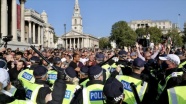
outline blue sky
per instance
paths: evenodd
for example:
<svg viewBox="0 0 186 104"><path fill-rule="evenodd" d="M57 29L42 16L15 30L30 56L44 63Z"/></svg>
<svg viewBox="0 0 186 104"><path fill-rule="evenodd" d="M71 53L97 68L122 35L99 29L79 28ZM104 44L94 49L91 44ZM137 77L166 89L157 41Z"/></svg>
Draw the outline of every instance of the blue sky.
<svg viewBox="0 0 186 104"><path fill-rule="evenodd" d="M102 37L111 35L110 34L112 25L116 22L122 20L129 22L129 21L134 20L142 20L146 19L157 20L169 20L173 22L173 23L177 23L178 21L178 14L181 14L180 19L180 25L183 29L183 25L186 20L186 0L79 0L79 4L81 9L81 14L83 18L83 27L84 33L88 33L93 35L97 37ZM64 25L62 24L66 23L67 25L67 32L71 30L71 20L73 12L74 4L75 0L27 0L26 4L25 5L26 8L31 8L35 10L40 13L44 10L46 11L48 15L48 19L49 23L53 26L57 35L60 36L65 33L64 32Z"/></svg>

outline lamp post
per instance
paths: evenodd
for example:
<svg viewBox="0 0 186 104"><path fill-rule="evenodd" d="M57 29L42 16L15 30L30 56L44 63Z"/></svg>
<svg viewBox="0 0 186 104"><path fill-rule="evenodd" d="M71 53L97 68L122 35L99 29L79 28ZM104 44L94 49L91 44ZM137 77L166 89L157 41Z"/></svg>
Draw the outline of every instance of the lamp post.
<svg viewBox="0 0 186 104"><path fill-rule="evenodd" d="M67 41L66 36L66 24L64 24L64 28L65 36L65 51L66 49L66 45Z"/></svg>

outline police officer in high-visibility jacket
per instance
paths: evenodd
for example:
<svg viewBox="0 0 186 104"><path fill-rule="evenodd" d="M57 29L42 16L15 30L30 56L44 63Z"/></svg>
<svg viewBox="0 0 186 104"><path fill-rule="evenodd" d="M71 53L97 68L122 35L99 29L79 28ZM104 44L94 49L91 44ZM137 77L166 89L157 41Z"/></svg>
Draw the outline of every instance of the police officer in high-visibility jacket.
<svg viewBox="0 0 186 104"><path fill-rule="evenodd" d="M33 56L32 58L31 56L30 63L31 61L31 66L27 69L24 70L19 73L18 78L22 83L25 89L29 87L30 85L31 84L35 82L35 79L33 75L33 69L39 65L40 61L39 57L35 56Z"/></svg>
<svg viewBox="0 0 186 104"><path fill-rule="evenodd" d="M86 66L84 66L80 68L80 72L79 75L80 77L79 84L83 86L84 87L85 87L87 82L89 81L88 76L88 72L89 68Z"/></svg>
<svg viewBox="0 0 186 104"><path fill-rule="evenodd" d="M54 83L57 78L57 71L53 69L49 69L48 74L48 80L51 84L55 84ZM53 62L53 63L56 69L57 68L59 70L63 71L65 70L61 68L62 62L61 63L61 58L57 57L54 57Z"/></svg>
<svg viewBox="0 0 186 104"><path fill-rule="evenodd" d="M165 78L160 81L158 85L158 94L156 98L156 100L159 100L159 102L163 102L161 101L165 98L163 97L166 96L167 90L168 89L177 85L181 82L181 80L179 76L182 76L183 72L184 71L179 72L178 69L178 65L180 64L180 60L178 56L174 54L168 54L167 57L160 57L159 56L160 60L165 60L168 67L165 70Z"/></svg>
<svg viewBox="0 0 186 104"><path fill-rule="evenodd" d="M48 71L44 66L38 65L38 66L34 68L34 70L33 74L35 78L35 83L31 84L26 90L26 98L27 100L31 100L33 103L34 104L43 104L44 101L45 103L45 99L46 95L51 93L50 85L49 84L46 80L47 80L47 71Z"/></svg>
<svg viewBox="0 0 186 104"><path fill-rule="evenodd" d="M134 59L132 67L133 71L130 75L126 76L128 75L117 75L116 78L123 84L125 91L124 90L125 97L124 101L129 104L135 104L136 102L136 101L133 94L132 90L130 86L130 82L131 84L132 82L136 85L136 89L141 102L146 102L148 101L144 99L147 92L146 90L147 90L148 85L147 80L148 82L148 77L145 77L145 75L141 74L144 69L145 62L141 59L139 58L135 58L137 59Z"/></svg>
<svg viewBox="0 0 186 104"><path fill-rule="evenodd" d="M118 52L119 58L119 62L118 60L117 65L123 66L120 68L122 69L120 73L121 74L125 75L129 75L132 71L132 70L129 65L129 61L127 59L127 52L123 50L122 50Z"/></svg>
<svg viewBox="0 0 186 104"><path fill-rule="evenodd" d="M95 66L90 67L88 72L88 76L90 81L87 82L86 87L82 88L84 89L79 89L75 94L73 100L72 99L71 104L103 104L104 97L103 96L103 92L102 94L103 90L103 70L99 65L95 65Z"/></svg>
<svg viewBox="0 0 186 104"><path fill-rule="evenodd" d="M64 71L64 72L66 75L66 86L67 86L64 98L63 99L63 103L61 104L69 104L70 103L72 98L73 98L74 94L76 91L77 90L82 87L80 86L79 85L79 80L76 75L77 75L75 69L69 66L70 67L67 67Z"/></svg>
<svg viewBox="0 0 186 104"><path fill-rule="evenodd" d="M127 103L123 102L125 96L124 93L123 84L116 79L112 77L108 79L105 84L103 89L103 93L106 98L106 100L105 98L106 104L125 104Z"/></svg>
<svg viewBox="0 0 186 104"><path fill-rule="evenodd" d="M0 68L0 104L32 104L32 102L30 101L20 100L16 99L16 97L10 92L9 91L11 88L11 84L8 72L7 71L7 70Z"/></svg>

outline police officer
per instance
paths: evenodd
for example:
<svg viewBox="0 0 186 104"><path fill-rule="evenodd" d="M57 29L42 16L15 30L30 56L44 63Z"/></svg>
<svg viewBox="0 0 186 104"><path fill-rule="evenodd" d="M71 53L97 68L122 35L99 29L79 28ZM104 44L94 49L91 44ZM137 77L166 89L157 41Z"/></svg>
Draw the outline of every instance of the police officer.
<svg viewBox="0 0 186 104"><path fill-rule="evenodd" d="M52 69L48 71L48 80L51 84L55 84L54 83L57 78L57 71L53 69ZM53 61L54 67L58 69L59 70L63 71L64 69L61 68L62 63L60 58L58 57L54 57Z"/></svg>
<svg viewBox="0 0 186 104"><path fill-rule="evenodd" d="M167 90L169 88L173 87L177 85L181 82L181 78L180 80L179 76L182 76L183 72L178 72L178 65L180 64L180 60L178 56L174 54L168 54L167 57L160 57L159 56L160 60L165 60L168 67L165 70L165 74L164 79L161 80L158 85L158 95L156 99L160 101L161 103L163 99L163 96L166 96Z"/></svg>
<svg viewBox="0 0 186 104"><path fill-rule="evenodd" d="M123 84L116 79L111 77L111 78L108 79L105 84L103 89L103 93L106 98L106 104L125 104L127 103L123 102L124 98Z"/></svg>
<svg viewBox="0 0 186 104"><path fill-rule="evenodd" d="M81 67L80 71L79 75L80 73L80 82L79 80L80 86L81 84L84 88L85 87L87 82L89 81L88 76L88 71L90 69L86 66L82 66L84 67Z"/></svg>
<svg viewBox="0 0 186 104"><path fill-rule="evenodd" d="M4 69L0 68L0 104L20 104L33 103L30 101L20 100L16 99L15 95L14 95L8 91L11 90L11 84L8 72Z"/></svg>
<svg viewBox="0 0 186 104"><path fill-rule="evenodd" d="M104 99L102 94L103 90L103 70L99 65L95 65L95 66L90 67L88 72L88 76L90 81L87 82L86 87L82 88L84 89L79 89L74 95L74 97L71 102L71 104L103 104L103 101Z"/></svg>
<svg viewBox="0 0 186 104"><path fill-rule="evenodd" d="M75 68L73 68L69 66L70 67L67 67L64 71L64 72L66 75L66 86L67 86L64 98L63 99L63 104L69 104L71 100L73 97L73 95L76 91L77 90L80 88L79 84L79 80L76 75L76 71L73 69Z"/></svg>
<svg viewBox="0 0 186 104"><path fill-rule="evenodd" d="M128 75L132 72L132 68L131 70L129 63L127 59L127 52L123 50L122 50L118 52L119 58L119 62L118 60L117 65L123 66L121 67L122 71L123 76L124 75ZM120 72L120 74L121 74L121 73Z"/></svg>
<svg viewBox="0 0 186 104"><path fill-rule="evenodd" d="M30 60L31 64L30 68L24 70L19 73L18 78L22 83L24 87L24 88L28 88L30 85L31 84L35 82L35 79L33 75L33 69L39 65L40 61L39 57L35 56L33 56L33 58L32 56Z"/></svg>
<svg viewBox="0 0 186 104"><path fill-rule="evenodd" d="M26 90L26 98L27 100L31 100L34 104L36 103L41 104L45 104L45 99L46 95L51 93L51 89L49 88L50 86L48 82L46 81L47 79L47 71L48 71L44 66L38 65L39 66L35 67L33 74L35 79L35 83L31 84Z"/></svg>
<svg viewBox="0 0 186 104"><path fill-rule="evenodd" d="M183 69L182 81L179 85L174 87L167 90L168 94L169 95L165 96L164 100L168 101L167 102L163 104L185 104L186 102L186 97L185 99L186 93L184 93L186 90L186 65L184 65L182 69ZM168 96L168 100L167 98Z"/></svg>
<svg viewBox="0 0 186 104"><path fill-rule="evenodd" d="M134 96L132 92L132 90L130 86L130 82L131 84L132 82L136 85L136 89L140 98L141 103L142 102L145 102L145 100L143 99L147 89L148 85L147 80L148 82L148 78L141 74L144 69L145 62L141 59L139 58L135 58L137 59L134 59L132 67L133 72L130 75L126 76L128 75L119 75L115 77L122 83L124 87L123 87L125 90L124 94L126 95L125 98L125 100L124 101L129 104L133 104L137 101L134 98Z"/></svg>

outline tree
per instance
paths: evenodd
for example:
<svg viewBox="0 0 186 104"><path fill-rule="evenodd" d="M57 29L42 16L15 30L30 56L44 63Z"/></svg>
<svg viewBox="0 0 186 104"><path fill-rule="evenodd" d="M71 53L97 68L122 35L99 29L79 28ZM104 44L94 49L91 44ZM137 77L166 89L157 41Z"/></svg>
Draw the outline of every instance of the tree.
<svg viewBox="0 0 186 104"><path fill-rule="evenodd" d="M112 25L112 29L111 32L109 39L111 41L115 41L117 46L121 47L126 46L134 45L136 41L137 37L136 33L128 26L127 22L123 21L120 21L116 22L116 23Z"/></svg>
<svg viewBox="0 0 186 104"><path fill-rule="evenodd" d="M138 36L141 36L146 34L145 31L145 29L143 28L137 28L139 29L135 29L137 30L135 31Z"/></svg>
<svg viewBox="0 0 186 104"><path fill-rule="evenodd" d="M106 48L110 48L111 46L109 40L109 38L105 37L103 37L99 39L99 48L103 48L101 49Z"/></svg>
<svg viewBox="0 0 186 104"><path fill-rule="evenodd" d="M183 30L184 34L182 37L183 39L183 43L186 43L186 22L184 25L184 32Z"/></svg>
<svg viewBox="0 0 186 104"><path fill-rule="evenodd" d="M178 47L183 45L183 40L181 36L180 37L179 33L177 29L174 29L170 30L167 34L167 36L171 37L173 44L173 46L178 46Z"/></svg>
<svg viewBox="0 0 186 104"><path fill-rule="evenodd" d="M160 43L161 41L161 36L163 35L161 29L160 29L156 27L149 27L147 30L147 31L150 35L150 40L151 40L155 43Z"/></svg>

